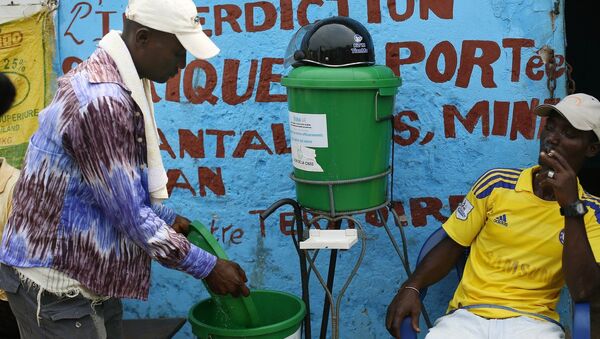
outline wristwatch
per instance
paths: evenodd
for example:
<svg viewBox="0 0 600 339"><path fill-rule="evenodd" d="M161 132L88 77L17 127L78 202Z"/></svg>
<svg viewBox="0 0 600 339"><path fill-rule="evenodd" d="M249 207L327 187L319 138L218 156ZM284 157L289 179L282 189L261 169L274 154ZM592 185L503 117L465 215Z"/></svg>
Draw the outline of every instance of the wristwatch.
<svg viewBox="0 0 600 339"><path fill-rule="evenodd" d="M573 203L566 206L560 208L560 213L562 216L571 217L580 217L585 215L587 211L587 208L581 200L578 200Z"/></svg>

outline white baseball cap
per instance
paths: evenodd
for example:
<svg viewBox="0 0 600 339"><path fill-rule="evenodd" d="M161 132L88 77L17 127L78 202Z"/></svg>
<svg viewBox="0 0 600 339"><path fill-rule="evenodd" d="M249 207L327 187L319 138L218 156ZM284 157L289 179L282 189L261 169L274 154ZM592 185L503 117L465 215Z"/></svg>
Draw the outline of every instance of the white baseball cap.
<svg viewBox="0 0 600 339"><path fill-rule="evenodd" d="M173 34L176 36L185 49L198 59L207 59L216 56L220 50L209 38L203 31L198 16L196 6L192 0L129 0L125 15L127 19L134 21L140 24L153 29Z"/></svg>
<svg viewBox="0 0 600 339"><path fill-rule="evenodd" d="M574 127L580 130L587 131L593 131L598 137L600 140L600 102L592 96L581 93L568 95L555 105L544 104L536 107L534 113L540 116L546 116L555 111L565 117L570 123Z"/></svg>

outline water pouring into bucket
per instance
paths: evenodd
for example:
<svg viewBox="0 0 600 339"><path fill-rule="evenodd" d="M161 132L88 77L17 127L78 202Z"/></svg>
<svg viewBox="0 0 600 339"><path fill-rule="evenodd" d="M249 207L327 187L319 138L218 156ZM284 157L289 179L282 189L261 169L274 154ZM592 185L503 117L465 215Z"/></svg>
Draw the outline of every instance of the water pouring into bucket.
<svg viewBox="0 0 600 339"><path fill-rule="evenodd" d="M205 339L248 338L265 339L300 338L300 326L305 315L305 306L302 300L293 295L281 292L257 290L251 292L250 296L236 298L230 295L219 295L210 290L207 283L202 281L212 298L204 300L193 306L189 313L189 320L192 326L193 333L199 338ZM228 256L208 229L198 221L194 221L190 226L190 232L187 238L191 243L224 260L228 260Z"/></svg>

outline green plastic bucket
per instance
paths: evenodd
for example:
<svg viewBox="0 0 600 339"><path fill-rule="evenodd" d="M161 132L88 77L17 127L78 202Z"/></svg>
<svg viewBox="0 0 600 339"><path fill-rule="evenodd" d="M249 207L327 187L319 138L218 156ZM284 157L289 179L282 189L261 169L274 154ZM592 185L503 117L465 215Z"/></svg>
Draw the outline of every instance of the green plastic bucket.
<svg viewBox="0 0 600 339"><path fill-rule="evenodd" d="M297 199L300 204L310 209L329 212L344 212L365 210L379 206L387 202L387 187L390 164L390 153L394 99L401 80L386 66L371 66L335 68L303 66L293 69L281 82L287 89L293 162L294 166L293 178L296 182Z"/></svg>
<svg viewBox="0 0 600 339"><path fill-rule="evenodd" d="M210 299L203 300L191 308L188 319L192 326L193 333L199 338L247 338L300 339L300 328L305 316L306 311L304 303L301 299L291 294L275 291L252 290L250 296L235 298L229 295L224 296L213 294L203 280L204 285L211 295ZM190 232L187 237L191 243L205 250L222 259L228 259L227 255L209 229L197 220L190 224Z"/></svg>
<svg viewBox="0 0 600 339"><path fill-rule="evenodd" d="M300 330L306 311L304 303L300 298L284 292L256 290L252 292L252 298L260 316L259 324L254 327L244 327L236 325L212 298L201 301L192 308L189 313L189 320L191 324L193 334L202 339L250 338L257 339L301 339Z"/></svg>

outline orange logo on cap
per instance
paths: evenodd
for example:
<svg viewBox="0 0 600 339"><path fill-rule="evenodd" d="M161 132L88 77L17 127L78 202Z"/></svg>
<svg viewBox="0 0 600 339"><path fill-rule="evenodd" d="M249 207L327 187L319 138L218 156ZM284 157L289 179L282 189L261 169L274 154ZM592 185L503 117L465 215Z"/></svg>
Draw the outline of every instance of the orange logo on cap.
<svg viewBox="0 0 600 339"><path fill-rule="evenodd" d="M576 106L580 106L582 102L582 99L579 97L575 96L572 96L568 99L570 100L574 100Z"/></svg>

